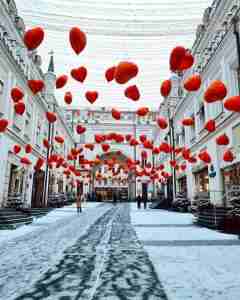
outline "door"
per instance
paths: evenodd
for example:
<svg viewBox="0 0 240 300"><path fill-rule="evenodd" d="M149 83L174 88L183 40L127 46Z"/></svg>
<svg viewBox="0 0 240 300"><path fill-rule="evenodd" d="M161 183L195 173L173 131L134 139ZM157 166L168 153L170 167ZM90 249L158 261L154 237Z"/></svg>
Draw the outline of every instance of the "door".
<svg viewBox="0 0 240 300"><path fill-rule="evenodd" d="M44 206L42 202L43 200L44 182L44 176L45 172L41 170L35 172L33 178L32 198L31 205L32 208L40 208Z"/></svg>

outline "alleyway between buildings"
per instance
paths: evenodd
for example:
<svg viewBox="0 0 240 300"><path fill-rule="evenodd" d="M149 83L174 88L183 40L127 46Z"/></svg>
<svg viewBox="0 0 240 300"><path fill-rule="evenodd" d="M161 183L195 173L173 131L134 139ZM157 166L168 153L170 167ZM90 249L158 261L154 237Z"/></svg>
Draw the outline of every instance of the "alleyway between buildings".
<svg viewBox="0 0 240 300"><path fill-rule="evenodd" d="M77 216L75 209L67 207L53 211L47 216L35 221L32 225L20 228L15 231L0 232L0 257L1 261L0 282L0 291L1 299L16 300L35 300L39 299L58 300L82 299L87 300L132 300L153 300L157 299L182 300L192 299L197 300L213 299L224 300L237 300L240 293L240 276L238 271L240 251L240 243L236 235L228 235L197 227L192 223L193 219L192 215L155 210L137 210L135 204L119 204L115 206L108 204L98 204L92 203L87 205L82 215Z"/></svg>

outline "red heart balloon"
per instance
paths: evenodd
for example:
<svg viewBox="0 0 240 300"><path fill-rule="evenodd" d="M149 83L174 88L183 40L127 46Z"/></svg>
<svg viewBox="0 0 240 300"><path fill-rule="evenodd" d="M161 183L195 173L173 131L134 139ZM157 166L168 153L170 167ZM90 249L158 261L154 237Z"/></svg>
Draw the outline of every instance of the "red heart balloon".
<svg viewBox="0 0 240 300"><path fill-rule="evenodd" d="M160 92L163 97L168 97L171 91L172 87L172 85L171 80L166 80L162 83L161 87Z"/></svg>
<svg viewBox="0 0 240 300"><path fill-rule="evenodd" d="M120 120L121 118L121 112L116 109L113 108L112 111L112 117L117 120Z"/></svg>
<svg viewBox="0 0 240 300"><path fill-rule="evenodd" d="M19 115L23 115L25 111L26 108L24 102L19 102L14 105L15 113Z"/></svg>
<svg viewBox="0 0 240 300"><path fill-rule="evenodd" d="M191 55L190 51L186 50L185 54L181 62L179 67L179 71L184 71L192 67L194 63L194 58L192 54Z"/></svg>
<svg viewBox="0 0 240 300"><path fill-rule="evenodd" d="M24 43L28 50L32 51L39 47L42 42L44 38L44 30L40 27L36 27L34 28L29 30L25 32L24 37Z"/></svg>
<svg viewBox="0 0 240 300"><path fill-rule="evenodd" d="M235 158L233 152L231 150L227 150L224 152L223 159L225 162L232 162Z"/></svg>
<svg viewBox="0 0 240 300"><path fill-rule="evenodd" d="M16 88L12 88L11 93L11 97L13 101L17 103L19 101L23 99L24 95L23 91L18 87L14 87Z"/></svg>
<svg viewBox="0 0 240 300"><path fill-rule="evenodd" d="M4 132L6 130L9 123L8 120L4 119L0 119L0 133Z"/></svg>
<svg viewBox="0 0 240 300"><path fill-rule="evenodd" d="M225 85L222 81L218 80L214 80L209 86L205 92L204 96L204 100L208 103L212 103L213 102L222 100L226 97L227 93L227 89Z"/></svg>
<svg viewBox="0 0 240 300"><path fill-rule="evenodd" d="M34 95L43 90L45 86L44 82L41 80L28 80L28 85Z"/></svg>
<svg viewBox="0 0 240 300"><path fill-rule="evenodd" d="M186 49L185 48L181 46L176 46L172 51L170 55L170 70L174 72L179 71L180 67L181 64L184 58L186 53Z"/></svg>
<svg viewBox="0 0 240 300"><path fill-rule="evenodd" d="M135 85L128 87L125 91L125 96L130 99L134 101L138 101L140 98L140 93L136 85Z"/></svg>
<svg viewBox="0 0 240 300"><path fill-rule="evenodd" d="M43 139L43 146L48 149L50 148L50 144L48 140L47 139Z"/></svg>
<svg viewBox="0 0 240 300"><path fill-rule="evenodd" d="M21 149L21 146L19 145L14 145L13 149L13 153L16 154L20 153Z"/></svg>
<svg viewBox="0 0 240 300"><path fill-rule="evenodd" d="M215 120L210 119L210 120L205 123L204 128L209 132L214 132L216 129L216 124Z"/></svg>
<svg viewBox="0 0 240 300"><path fill-rule="evenodd" d="M216 140L216 143L219 145L223 146L227 146L230 142L229 137L225 134L220 135Z"/></svg>
<svg viewBox="0 0 240 300"><path fill-rule="evenodd" d="M31 165L32 162L26 157L22 157L20 161L21 163L27 165Z"/></svg>
<svg viewBox="0 0 240 300"><path fill-rule="evenodd" d="M66 92L64 98L65 103L70 105L71 104L73 100L72 93L70 92Z"/></svg>
<svg viewBox="0 0 240 300"><path fill-rule="evenodd" d="M61 136L55 136L56 143L57 141L59 144L63 144L64 142L64 138Z"/></svg>
<svg viewBox="0 0 240 300"><path fill-rule="evenodd" d="M68 80L68 76L66 75L62 75L58 77L56 81L56 88L58 89L63 88L66 84Z"/></svg>
<svg viewBox="0 0 240 300"><path fill-rule="evenodd" d="M190 118L186 118L182 120L182 125L185 126L193 126L194 124L194 120L193 119L189 117Z"/></svg>
<svg viewBox="0 0 240 300"><path fill-rule="evenodd" d="M38 158L38 159L34 167L34 168L36 171L41 169L44 163L45 162L43 158Z"/></svg>
<svg viewBox="0 0 240 300"><path fill-rule="evenodd" d="M106 152L110 149L110 145L106 144L102 144L101 146L103 151Z"/></svg>
<svg viewBox="0 0 240 300"><path fill-rule="evenodd" d="M212 163L211 162L211 157L207 151L203 151L199 153L199 159L208 164Z"/></svg>
<svg viewBox="0 0 240 300"><path fill-rule="evenodd" d="M54 123L57 119L56 114L53 112L46 112L46 117L49 123Z"/></svg>
<svg viewBox="0 0 240 300"><path fill-rule="evenodd" d="M114 66L106 70L105 75L105 79L106 77L107 82L109 82L113 81L115 72L116 72L116 67Z"/></svg>
<svg viewBox="0 0 240 300"><path fill-rule="evenodd" d="M77 81L83 83L85 80L87 76L87 70L86 68L82 66L83 67L80 67L76 69L72 69L71 72L71 76Z"/></svg>
<svg viewBox="0 0 240 300"><path fill-rule="evenodd" d="M225 109L226 109L233 112L238 112L239 114L240 110L240 96L235 96L228 98L224 103L224 105Z"/></svg>
<svg viewBox="0 0 240 300"><path fill-rule="evenodd" d="M142 117L146 116L149 112L149 108L147 107L141 107L137 110L136 114L141 117Z"/></svg>
<svg viewBox="0 0 240 300"><path fill-rule="evenodd" d="M78 126L77 124L76 130L79 135L85 133L86 129L86 128L79 124Z"/></svg>
<svg viewBox="0 0 240 300"><path fill-rule="evenodd" d="M186 170L187 166L186 164L182 164L180 167L181 170L184 171Z"/></svg>
<svg viewBox="0 0 240 300"><path fill-rule="evenodd" d="M160 117L157 119L157 123L160 128L164 130L165 129L168 127L168 122L164 119L166 118Z"/></svg>
<svg viewBox="0 0 240 300"><path fill-rule="evenodd" d="M27 153L31 153L32 151L32 146L29 144L28 143L25 147L25 152Z"/></svg>
<svg viewBox="0 0 240 300"><path fill-rule="evenodd" d="M154 147L152 152L153 154L157 155L161 152L160 151L158 147Z"/></svg>
<svg viewBox="0 0 240 300"><path fill-rule="evenodd" d="M70 31L69 37L70 43L75 53L78 55L83 51L86 46L87 42L86 34L77 27L73 27Z"/></svg>
<svg viewBox="0 0 240 300"><path fill-rule="evenodd" d="M92 104L97 100L98 96L98 92L96 91L87 91L85 95L86 99Z"/></svg>
<svg viewBox="0 0 240 300"><path fill-rule="evenodd" d="M143 134L139 136L139 138L141 142L142 143L143 143L147 140L147 136Z"/></svg>
<svg viewBox="0 0 240 300"><path fill-rule="evenodd" d="M97 134L95 136L95 141L96 143L100 143L105 141L105 136Z"/></svg>
<svg viewBox="0 0 240 300"><path fill-rule="evenodd" d="M191 92L196 91L198 91L201 86L202 80L201 81L201 76L199 74L195 74L191 76L184 81L184 87L187 91Z"/></svg>
<svg viewBox="0 0 240 300"><path fill-rule="evenodd" d="M153 149L153 143L151 141L147 140L145 140L143 144L144 148L149 149Z"/></svg>
<svg viewBox="0 0 240 300"><path fill-rule="evenodd" d="M138 72L138 66L135 64L131 62L129 62L123 61L125 62L120 62L116 68L115 72L114 77L117 83L121 84L125 84L126 83L133 78L137 76Z"/></svg>

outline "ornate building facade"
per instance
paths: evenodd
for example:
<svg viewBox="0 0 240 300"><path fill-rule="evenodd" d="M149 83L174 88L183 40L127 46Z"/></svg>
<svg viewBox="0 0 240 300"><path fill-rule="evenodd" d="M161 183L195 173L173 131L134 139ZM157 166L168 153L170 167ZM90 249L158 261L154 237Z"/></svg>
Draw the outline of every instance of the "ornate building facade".
<svg viewBox="0 0 240 300"><path fill-rule="evenodd" d="M229 187L240 184L240 154L239 150L240 142L240 130L239 115L236 113L232 113L224 109L223 103L219 101L215 104L207 105L203 100L204 91L212 80L222 80L228 88L228 96L234 96L239 95L240 89L240 41L239 37L240 23L239 19L240 13L240 4L238 0L228 0L224 1L215 1L211 7L207 8L204 15L202 24L198 26L196 37L192 50L196 60L195 65L193 70L187 72L184 76L187 77L193 73L199 73L202 78L202 88L196 93L188 93L184 91L180 94L175 92L179 87L179 79L175 74L172 78L173 86L177 87L172 93L161 105L159 111L160 115L167 115L167 111L170 107L174 130L174 141L176 147L185 147L191 150L192 155L197 157L200 152L207 149L212 157L212 163L208 165L201 163L199 159L195 164L187 164L186 170L177 172L173 177L173 186L175 182L177 192L182 192L186 193L189 199L193 200L195 196L202 192L206 193L213 204L221 206L225 200L224 195ZM216 138L220 135L225 133L230 139L230 145L227 146L235 153L235 160L231 163L224 162L222 158L226 147L216 145ZM204 124L210 119L216 120L216 131L210 134L204 128ZM187 128L182 126L181 120L186 117L192 117L195 125ZM170 171L169 159L169 155L162 155L159 163L165 163ZM168 139L169 130L156 134L159 140ZM183 163L182 157L177 157L178 165ZM167 190L167 186L163 189Z"/></svg>
<svg viewBox="0 0 240 300"><path fill-rule="evenodd" d="M93 109L80 108L74 109L65 109L65 118L68 125L74 132L77 145L84 148L84 157L91 161L95 159L98 154L103 162L106 157L100 145L95 140L95 135L104 135L106 136L112 133L116 133L125 137L129 135L139 140L140 135L146 135L148 139L153 140L156 124L156 118L157 112L155 111L150 112L146 117L136 117L136 112L123 109L121 111L121 120L115 120L112 116L111 109L106 107ZM113 179L108 172L106 167L102 166L96 169L95 175L101 173L103 180L100 181L95 178L93 184L94 190L109 191L110 199L112 194L112 189L125 189L129 195L129 198L135 198L135 193L142 193L143 185L146 183L143 177L141 181L136 181L135 178L131 178L123 174L119 174L119 178ZM143 145L132 146L125 140L119 143L112 141L105 142L110 146L109 152L121 161L122 159L130 158L141 161L142 157ZM82 135L78 135L75 129L78 124L82 124L86 128L86 132ZM155 188L154 188L152 183L148 183L148 194L153 193ZM152 163L153 161L152 151L147 149L148 155L148 161ZM89 143L95 146L92 151L83 147Z"/></svg>
<svg viewBox="0 0 240 300"><path fill-rule="evenodd" d="M74 145L74 140L71 132L65 124L61 111L54 96L55 82L54 66L52 57L48 72L44 74L41 69L41 57L35 52L28 53L24 46L22 37L25 30L24 22L19 15L14 1L10 0L6 1L0 0L0 118L5 118L10 122L6 132L0 134L0 206L8 206L12 200L22 203L27 207L44 205L42 195L44 187L44 180L52 180L52 192L65 192L67 182L66 178L62 178L58 173L54 171L54 176L50 174L46 179L45 170L45 166L42 171L36 172L33 167L38 159L42 158L46 160L47 156L47 151L43 144L43 139L49 139L49 127L45 115L47 111L54 108L57 115L57 121L54 127L53 136L60 134L65 140L64 146L56 145L54 150L65 157ZM24 102L26 106L26 110L23 116L17 115L14 110L14 104L10 96L12 88L18 86L24 91ZM43 80L45 84L45 88L43 92L33 95L27 84L29 79L39 79ZM26 155L31 162L31 166L26 167L21 162L21 158ZM16 144L22 147L21 153L14 155L13 148ZM27 144L32 145L32 152L28 154L24 153L24 149Z"/></svg>

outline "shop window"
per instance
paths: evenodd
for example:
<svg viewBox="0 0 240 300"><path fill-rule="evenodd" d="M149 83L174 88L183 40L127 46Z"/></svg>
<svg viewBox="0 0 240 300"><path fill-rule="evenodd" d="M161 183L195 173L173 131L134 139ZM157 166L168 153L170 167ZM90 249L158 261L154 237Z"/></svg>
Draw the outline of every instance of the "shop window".
<svg viewBox="0 0 240 300"><path fill-rule="evenodd" d="M208 169L205 169L195 174L195 178L196 190L198 192L208 192L209 190L209 180Z"/></svg>
<svg viewBox="0 0 240 300"><path fill-rule="evenodd" d="M24 173L24 168L19 167L15 165L11 164L10 173L10 177L8 194L10 195L21 194L23 191Z"/></svg>
<svg viewBox="0 0 240 300"><path fill-rule="evenodd" d="M187 194L187 177L185 176L181 178L178 180L178 182L179 192L182 193Z"/></svg>

